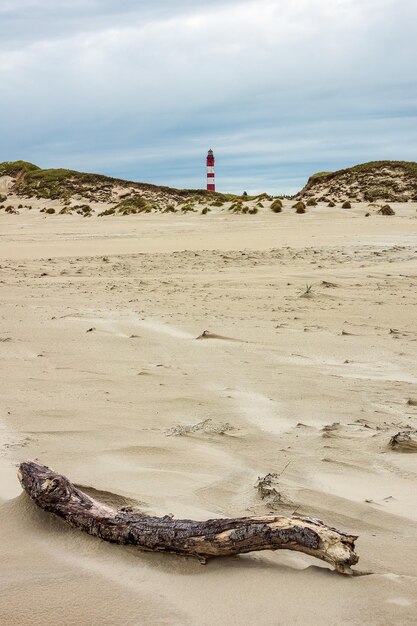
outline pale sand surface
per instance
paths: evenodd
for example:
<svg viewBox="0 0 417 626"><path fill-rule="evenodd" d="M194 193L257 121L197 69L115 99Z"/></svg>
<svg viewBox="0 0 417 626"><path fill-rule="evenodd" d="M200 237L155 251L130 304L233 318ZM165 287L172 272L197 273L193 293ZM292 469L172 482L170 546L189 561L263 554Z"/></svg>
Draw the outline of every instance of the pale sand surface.
<svg viewBox="0 0 417 626"><path fill-rule="evenodd" d="M39 213L0 216L0 403L0 593L0 623L11 625L72 624L136 625L415 624L417 620L417 455L392 452L386 444L396 431L417 426L417 407L406 403L417 396L417 205L395 206L397 216L364 218L365 206L349 210L318 208L303 216L264 213L254 216L139 216L99 219L59 216L44 219ZM146 512L197 518L258 514L273 511L316 515L330 525L358 534L359 569L374 572L358 578L341 577L316 560L292 552L262 553L214 561L203 567L193 560L110 545L72 529L58 519L37 509L20 490L15 465L24 459L38 459L114 505L133 504ZM279 482L285 505L264 502L254 487L257 477L270 472L282 473ZM228 422L234 429L224 434L198 432L180 436L166 436L172 426L195 424L209 417L215 426ZM224 338L195 340L205 329ZM312 297L301 297L306 284L313 284ZM328 432L322 427L339 423Z"/></svg>

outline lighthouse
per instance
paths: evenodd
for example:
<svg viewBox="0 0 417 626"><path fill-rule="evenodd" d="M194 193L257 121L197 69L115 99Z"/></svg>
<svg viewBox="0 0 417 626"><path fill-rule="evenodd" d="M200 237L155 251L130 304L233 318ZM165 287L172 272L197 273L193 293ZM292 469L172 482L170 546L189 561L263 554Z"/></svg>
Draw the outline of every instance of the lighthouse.
<svg viewBox="0 0 417 626"><path fill-rule="evenodd" d="M212 150L210 149L207 156L207 191L215 191L215 171L214 173L215 158Z"/></svg>

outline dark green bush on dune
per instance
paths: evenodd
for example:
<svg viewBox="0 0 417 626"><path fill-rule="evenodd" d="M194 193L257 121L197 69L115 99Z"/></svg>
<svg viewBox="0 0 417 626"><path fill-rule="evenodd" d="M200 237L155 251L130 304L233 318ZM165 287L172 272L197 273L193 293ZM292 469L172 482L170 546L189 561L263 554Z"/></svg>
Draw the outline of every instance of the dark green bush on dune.
<svg viewBox="0 0 417 626"><path fill-rule="evenodd" d="M279 199L275 199L271 205L270 208L274 213L278 213L282 212L283 204L281 200Z"/></svg>
<svg viewBox="0 0 417 626"><path fill-rule="evenodd" d="M299 201L291 207L295 209L297 214L302 214L306 213L306 206L304 202L300 201Z"/></svg>
<svg viewBox="0 0 417 626"><path fill-rule="evenodd" d="M120 214L127 215L146 212L148 204L144 198L140 195L133 195L124 199L115 206L115 211Z"/></svg>

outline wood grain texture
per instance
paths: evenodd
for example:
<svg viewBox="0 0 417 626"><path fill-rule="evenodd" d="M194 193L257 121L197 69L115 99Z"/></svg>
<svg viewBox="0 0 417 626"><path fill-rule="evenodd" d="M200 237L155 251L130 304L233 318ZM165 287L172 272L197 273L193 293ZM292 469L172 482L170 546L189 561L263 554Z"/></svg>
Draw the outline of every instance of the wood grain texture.
<svg viewBox="0 0 417 626"><path fill-rule="evenodd" d="M203 563L214 557L235 555L254 551L287 549L305 553L328 563L341 573L352 574L351 566L358 562L358 557L354 550L357 537L327 526L319 520L308 517L295 516L289 517L273 516L246 517L227 519L210 519L205 521L181 520L170 516L158 517L137 515L129 508L116 510L95 500L77 488L65 477L38 463L26 461L19 466L19 479L25 491L39 507L66 520L70 525L109 542L128 545L134 545L143 550L165 552L197 557Z"/></svg>

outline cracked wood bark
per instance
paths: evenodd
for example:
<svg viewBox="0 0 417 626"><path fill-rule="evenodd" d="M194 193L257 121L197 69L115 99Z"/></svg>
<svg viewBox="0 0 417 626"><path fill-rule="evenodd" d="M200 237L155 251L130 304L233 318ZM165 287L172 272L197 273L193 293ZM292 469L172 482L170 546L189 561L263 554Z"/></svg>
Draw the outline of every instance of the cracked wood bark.
<svg viewBox="0 0 417 626"><path fill-rule="evenodd" d="M357 537L327 526L317 519L298 516L287 517L279 516L266 516L225 519L211 519L206 521L178 520L170 516L158 517L137 515L128 509L115 510L95 500L77 488L65 477L56 473L47 467L31 461L20 464L18 476L23 488L39 507L64 519L74 527L113 543L135 545L143 550L166 552L194 556L202 562L214 557L234 555L253 551L287 549L305 553L329 563L340 573L352 574L351 566L359 561L354 549Z"/></svg>

